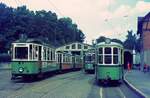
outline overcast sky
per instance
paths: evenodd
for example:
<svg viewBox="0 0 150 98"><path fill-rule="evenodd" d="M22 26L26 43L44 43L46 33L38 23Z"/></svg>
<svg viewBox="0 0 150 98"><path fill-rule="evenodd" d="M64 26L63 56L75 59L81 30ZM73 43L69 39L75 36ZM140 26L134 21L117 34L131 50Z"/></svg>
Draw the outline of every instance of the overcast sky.
<svg viewBox="0 0 150 98"><path fill-rule="evenodd" d="M70 17L73 21L75 23L79 26L77 27L80 28L86 36L85 42L86 41L91 44L92 39L96 39L100 36L104 36L114 38L118 38L122 40L126 39L127 30L131 30L132 29L136 34L137 30L137 17L140 16L145 16L149 11L150 13L150 0L0 0L0 2L2 2L9 6L17 8L16 7L18 6L25 5L30 9L35 11L36 10L41 10L43 9L48 11L50 10L54 12L60 17Z"/></svg>

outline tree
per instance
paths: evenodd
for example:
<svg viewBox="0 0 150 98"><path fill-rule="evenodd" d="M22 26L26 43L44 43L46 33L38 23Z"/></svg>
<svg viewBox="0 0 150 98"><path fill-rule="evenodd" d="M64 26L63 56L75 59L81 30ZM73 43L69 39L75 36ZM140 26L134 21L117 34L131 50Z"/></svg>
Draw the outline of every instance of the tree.
<svg viewBox="0 0 150 98"><path fill-rule="evenodd" d="M110 41L119 43L123 45L123 42L121 40L117 39L113 39Z"/></svg>
<svg viewBox="0 0 150 98"><path fill-rule="evenodd" d="M72 19L68 17L66 17L58 19L57 14L50 11L40 10L42 11L34 11L36 12L31 11L24 6L19 7L15 8L7 7L5 4L1 3L0 4L0 41L1 45L0 48L0 52L4 52L3 50L7 51L9 49L12 42L19 39L20 35L24 34L25 35L29 38L37 38L44 41L48 41L51 44L55 46L58 46L72 42L78 41L79 42L83 42L85 37L84 33L78 28L77 24L73 23Z"/></svg>
<svg viewBox="0 0 150 98"><path fill-rule="evenodd" d="M134 32L132 30L128 31L130 30L126 31L128 32L127 38L124 42L124 48L127 49L131 49L131 50L135 49L136 45L136 35L132 33Z"/></svg>
<svg viewBox="0 0 150 98"><path fill-rule="evenodd" d="M106 37L102 36L100 36L97 40L96 38L96 43L103 42L105 41Z"/></svg>

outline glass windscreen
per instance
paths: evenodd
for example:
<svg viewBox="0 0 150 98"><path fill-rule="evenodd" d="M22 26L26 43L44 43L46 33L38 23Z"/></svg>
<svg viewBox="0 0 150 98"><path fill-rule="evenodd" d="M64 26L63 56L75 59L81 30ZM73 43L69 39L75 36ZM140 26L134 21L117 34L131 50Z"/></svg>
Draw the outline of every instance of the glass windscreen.
<svg viewBox="0 0 150 98"><path fill-rule="evenodd" d="M111 54L111 47L106 47L105 50L105 54Z"/></svg>
<svg viewBox="0 0 150 98"><path fill-rule="evenodd" d="M85 62L91 62L92 60L92 56L91 55L87 55L85 58Z"/></svg>
<svg viewBox="0 0 150 98"><path fill-rule="evenodd" d="M118 55L114 55L113 58L113 62L114 64L118 64Z"/></svg>
<svg viewBox="0 0 150 98"><path fill-rule="evenodd" d="M15 59L28 59L28 47L15 47Z"/></svg>
<svg viewBox="0 0 150 98"><path fill-rule="evenodd" d="M112 56L110 55L105 55L105 64L111 64L112 63L111 59L112 61Z"/></svg>

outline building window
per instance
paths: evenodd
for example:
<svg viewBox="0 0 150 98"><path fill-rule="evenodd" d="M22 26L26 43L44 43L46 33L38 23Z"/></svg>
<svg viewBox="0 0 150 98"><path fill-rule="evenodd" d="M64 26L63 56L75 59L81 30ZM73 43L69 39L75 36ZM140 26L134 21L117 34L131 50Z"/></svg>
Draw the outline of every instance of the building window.
<svg viewBox="0 0 150 98"><path fill-rule="evenodd" d="M70 46L66 46L66 49L70 49Z"/></svg>
<svg viewBox="0 0 150 98"><path fill-rule="evenodd" d="M78 44L78 49L81 49L81 44Z"/></svg>
<svg viewBox="0 0 150 98"><path fill-rule="evenodd" d="M88 45L87 47L85 44L84 49L88 49Z"/></svg>
<svg viewBox="0 0 150 98"><path fill-rule="evenodd" d="M72 49L76 49L76 48L75 44L72 44Z"/></svg>

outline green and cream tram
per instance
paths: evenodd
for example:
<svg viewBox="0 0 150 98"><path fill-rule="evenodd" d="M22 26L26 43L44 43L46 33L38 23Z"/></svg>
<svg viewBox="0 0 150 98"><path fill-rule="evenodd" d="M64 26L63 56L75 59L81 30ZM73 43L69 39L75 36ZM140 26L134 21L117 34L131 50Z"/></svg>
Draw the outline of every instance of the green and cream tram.
<svg viewBox="0 0 150 98"><path fill-rule="evenodd" d="M84 71L87 72L93 72L94 74L95 68L95 48L91 48L93 49L89 49L89 50L85 52L84 61Z"/></svg>
<svg viewBox="0 0 150 98"><path fill-rule="evenodd" d="M97 61L96 68L96 79L98 82L113 81L118 81L123 79L123 45L119 43L115 42L113 42L109 39L107 39L103 42L101 42L96 45L96 59L97 57L96 63Z"/></svg>
<svg viewBox="0 0 150 98"><path fill-rule="evenodd" d="M20 41L12 43L12 63L11 65L12 79L14 79L18 76L26 77L33 76L37 76L42 74L46 72L58 70L59 68L58 64L56 63L55 56L55 49L52 47L39 41L30 39L24 42L20 42Z"/></svg>
<svg viewBox="0 0 150 98"><path fill-rule="evenodd" d="M16 77L20 77L21 76L22 78L33 77L40 77L44 74L48 72L54 72L54 71L58 72L66 70L77 69L81 69L82 67L82 60L80 56L76 55L73 56L73 55L66 53L57 52L55 48L47 44L46 44L39 40L35 39L28 39L25 41L19 41L19 40L13 43L12 42L11 51L12 57L11 70L12 78L10 79L16 79Z"/></svg>

